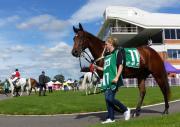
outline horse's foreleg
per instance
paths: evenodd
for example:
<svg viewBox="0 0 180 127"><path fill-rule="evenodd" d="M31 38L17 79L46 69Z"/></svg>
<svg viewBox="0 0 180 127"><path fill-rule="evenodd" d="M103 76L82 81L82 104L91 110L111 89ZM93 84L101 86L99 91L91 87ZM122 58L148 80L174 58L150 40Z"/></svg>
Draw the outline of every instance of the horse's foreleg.
<svg viewBox="0 0 180 127"><path fill-rule="evenodd" d="M11 89L11 93L12 97L16 96L14 94L15 91L14 90L16 89L12 88Z"/></svg>
<svg viewBox="0 0 180 127"><path fill-rule="evenodd" d="M27 95L30 95L30 88L28 87L26 87L26 91Z"/></svg>
<svg viewBox="0 0 180 127"><path fill-rule="evenodd" d="M86 82L85 87L86 95L88 95L88 84Z"/></svg>
<svg viewBox="0 0 180 127"><path fill-rule="evenodd" d="M24 91L23 87L21 87L21 91L20 96L24 95L23 94L23 89Z"/></svg>
<svg viewBox="0 0 180 127"><path fill-rule="evenodd" d="M144 97L146 93L145 83L145 79L138 79L138 84L139 92L139 96L138 103L134 112L132 115L132 117L135 117L140 115L141 108L144 98Z"/></svg>
<svg viewBox="0 0 180 127"><path fill-rule="evenodd" d="M96 94L97 84L95 84L94 93L95 94Z"/></svg>

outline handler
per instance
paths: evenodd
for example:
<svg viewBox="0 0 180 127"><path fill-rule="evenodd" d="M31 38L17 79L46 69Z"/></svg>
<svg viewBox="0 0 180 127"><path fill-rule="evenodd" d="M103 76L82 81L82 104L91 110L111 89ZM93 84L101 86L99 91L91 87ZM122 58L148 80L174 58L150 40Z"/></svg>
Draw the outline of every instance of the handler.
<svg viewBox="0 0 180 127"><path fill-rule="evenodd" d="M114 37L109 37L105 43L105 47L107 52L108 52L108 55L105 56L104 61L104 68L94 65L96 69L103 71L103 78L102 89L106 92L104 92L107 109L107 111L108 111L106 120L102 122L102 124L115 122L114 117L114 113L115 109L117 111L121 110L124 114L125 120L129 120L130 118L130 109L128 108L118 100L114 98L116 97L115 96L119 86L123 85L122 79L122 75L121 75L123 68L123 62L122 55L117 48L118 46L117 39L113 38Z"/></svg>

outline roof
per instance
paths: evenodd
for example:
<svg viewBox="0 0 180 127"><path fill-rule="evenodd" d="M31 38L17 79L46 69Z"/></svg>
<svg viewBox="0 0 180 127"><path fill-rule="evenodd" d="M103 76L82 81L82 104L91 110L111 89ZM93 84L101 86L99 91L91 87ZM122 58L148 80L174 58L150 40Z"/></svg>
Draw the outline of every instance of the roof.
<svg viewBox="0 0 180 127"><path fill-rule="evenodd" d="M133 24L146 28L180 28L180 14L176 14L162 13L152 13L133 7L115 6L110 6L106 8L104 14L105 20L110 19L118 19Z"/></svg>

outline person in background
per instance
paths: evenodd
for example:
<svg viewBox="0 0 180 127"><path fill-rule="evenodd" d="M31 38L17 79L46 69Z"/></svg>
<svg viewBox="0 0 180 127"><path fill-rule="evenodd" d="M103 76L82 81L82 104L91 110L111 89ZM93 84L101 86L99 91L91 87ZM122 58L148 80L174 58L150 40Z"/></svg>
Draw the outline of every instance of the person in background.
<svg viewBox="0 0 180 127"><path fill-rule="evenodd" d="M45 72L43 70L41 74L39 77L39 87L40 85L39 96L43 95L41 94L42 92L44 97L45 96L46 88L46 79Z"/></svg>
<svg viewBox="0 0 180 127"><path fill-rule="evenodd" d="M6 79L4 83L4 87L3 85L4 90L4 94L7 96L8 96L9 90L9 86L8 79Z"/></svg>
<svg viewBox="0 0 180 127"><path fill-rule="evenodd" d="M48 87L49 94L50 93L54 92L53 91L52 89L53 85L53 82L51 81L47 83Z"/></svg>
<svg viewBox="0 0 180 127"><path fill-rule="evenodd" d="M20 78L20 73L18 69L14 69L16 70L12 73L12 82L15 87L16 83Z"/></svg>
<svg viewBox="0 0 180 127"><path fill-rule="evenodd" d="M63 85L64 91L68 91L69 90L67 81L64 81Z"/></svg>
<svg viewBox="0 0 180 127"><path fill-rule="evenodd" d="M129 120L130 118L130 109L128 108L118 100L114 98L116 97L115 96L119 86L123 85L122 79L122 75L121 75L123 68L123 62L122 55L117 48L118 46L117 39L113 38L114 37L109 37L105 43L105 47L107 52L108 52L104 59L104 66L103 68L95 65L93 66L97 69L103 71L103 81L102 86L101 86L104 92L107 109L107 111L108 111L106 120L101 123L103 124L115 122L114 117L114 112L115 110L119 112L120 111L122 111L124 114L125 120Z"/></svg>

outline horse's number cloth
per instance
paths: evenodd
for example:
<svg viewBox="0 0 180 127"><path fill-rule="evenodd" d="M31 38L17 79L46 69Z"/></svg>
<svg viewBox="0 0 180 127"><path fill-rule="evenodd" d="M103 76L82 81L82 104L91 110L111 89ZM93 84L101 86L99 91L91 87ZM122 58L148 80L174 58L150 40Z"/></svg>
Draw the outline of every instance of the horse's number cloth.
<svg viewBox="0 0 180 127"><path fill-rule="evenodd" d="M135 48L123 48L125 49L126 59L126 66L129 67L135 68L139 68L140 64L140 56L138 50Z"/></svg>

